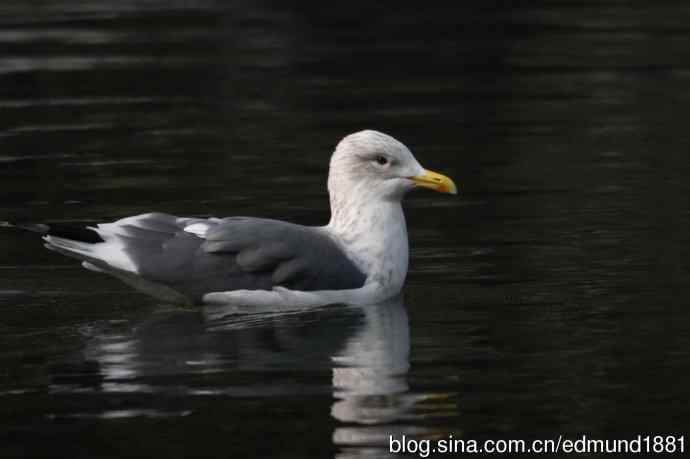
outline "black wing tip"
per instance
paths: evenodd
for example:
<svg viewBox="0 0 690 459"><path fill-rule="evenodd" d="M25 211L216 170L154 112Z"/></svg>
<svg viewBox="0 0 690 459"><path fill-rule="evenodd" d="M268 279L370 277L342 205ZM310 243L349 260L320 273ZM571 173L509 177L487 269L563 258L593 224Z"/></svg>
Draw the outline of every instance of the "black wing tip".
<svg viewBox="0 0 690 459"><path fill-rule="evenodd" d="M104 242L104 239L94 230L86 227L66 225L61 224L59 225L50 225L44 234L70 240L88 243L97 243Z"/></svg>
<svg viewBox="0 0 690 459"><path fill-rule="evenodd" d="M14 223L7 221L0 221L0 227L13 228L24 230L45 235L53 236L76 241L90 243L95 243L104 242L104 240L95 230L82 226L66 224L52 224Z"/></svg>

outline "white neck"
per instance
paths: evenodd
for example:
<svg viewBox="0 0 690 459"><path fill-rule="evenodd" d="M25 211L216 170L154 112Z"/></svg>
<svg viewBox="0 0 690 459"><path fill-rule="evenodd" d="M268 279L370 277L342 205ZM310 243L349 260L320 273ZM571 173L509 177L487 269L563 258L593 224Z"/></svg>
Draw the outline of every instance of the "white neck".
<svg viewBox="0 0 690 459"><path fill-rule="evenodd" d="M367 282L378 282L387 289L398 291L402 288L407 272L408 264L408 242L406 225L401 203L397 200L383 200L375 191L363 189L362 187L352 187L345 193L338 193L331 189L331 219L325 230L333 235L357 266L367 274Z"/></svg>

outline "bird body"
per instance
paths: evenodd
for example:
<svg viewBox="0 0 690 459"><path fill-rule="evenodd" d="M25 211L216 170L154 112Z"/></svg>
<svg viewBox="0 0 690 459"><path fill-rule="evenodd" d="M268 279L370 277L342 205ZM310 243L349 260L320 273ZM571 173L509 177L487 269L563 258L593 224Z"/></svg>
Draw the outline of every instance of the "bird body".
<svg viewBox="0 0 690 459"><path fill-rule="evenodd" d="M391 137L375 131L361 131L343 138L331 158L328 183L332 220L325 226L311 227L275 220L246 217L212 218L184 218L158 213L143 214L75 231L48 225L29 225L24 228L42 233L47 248L80 260L85 268L112 275L144 292L165 300L246 305L318 305L338 302L367 303L382 301L399 293L403 286L408 266L408 246L407 231L401 201L406 192L417 186L455 194L457 188L447 177L423 169L404 145Z"/></svg>

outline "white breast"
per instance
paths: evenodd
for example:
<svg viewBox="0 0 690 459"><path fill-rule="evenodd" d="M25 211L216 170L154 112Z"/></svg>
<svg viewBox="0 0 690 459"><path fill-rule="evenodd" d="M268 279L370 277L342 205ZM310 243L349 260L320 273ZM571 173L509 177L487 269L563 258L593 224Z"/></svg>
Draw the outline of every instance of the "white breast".
<svg viewBox="0 0 690 459"><path fill-rule="evenodd" d="M346 221L340 220L336 226L332 221L326 228L338 242L346 253L361 270L367 274L367 282L376 282L383 286L387 292L396 293L401 290L407 273L409 252L406 225L402 207L396 203L387 203L354 213Z"/></svg>

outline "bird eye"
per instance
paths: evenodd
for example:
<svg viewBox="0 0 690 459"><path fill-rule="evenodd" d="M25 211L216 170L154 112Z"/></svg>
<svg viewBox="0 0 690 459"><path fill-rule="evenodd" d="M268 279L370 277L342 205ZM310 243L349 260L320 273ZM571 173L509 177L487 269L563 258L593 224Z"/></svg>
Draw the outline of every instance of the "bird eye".
<svg viewBox="0 0 690 459"><path fill-rule="evenodd" d="M388 159L385 156L379 155L377 157L376 155L375 161L380 165L385 165L388 163Z"/></svg>

